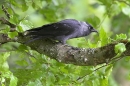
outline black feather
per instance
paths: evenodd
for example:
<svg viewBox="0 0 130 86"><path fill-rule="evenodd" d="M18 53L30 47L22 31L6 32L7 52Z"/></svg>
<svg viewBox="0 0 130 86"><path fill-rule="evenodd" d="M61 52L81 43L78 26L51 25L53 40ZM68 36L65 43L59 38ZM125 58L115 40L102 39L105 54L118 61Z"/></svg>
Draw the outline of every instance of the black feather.
<svg viewBox="0 0 130 86"><path fill-rule="evenodd" d="M66 19L58 22L45 25L44 25L40 27L36 28L26 31L26 36L31 36L32 38L37 40L39 38L49 38L54 40L58 40L60 42L64 44L65 43L67 42L65 41L71 38L74 38L86 36L90 34L92 32L98 32L89 24L84 22L78 21L74 19Z"/></svg>

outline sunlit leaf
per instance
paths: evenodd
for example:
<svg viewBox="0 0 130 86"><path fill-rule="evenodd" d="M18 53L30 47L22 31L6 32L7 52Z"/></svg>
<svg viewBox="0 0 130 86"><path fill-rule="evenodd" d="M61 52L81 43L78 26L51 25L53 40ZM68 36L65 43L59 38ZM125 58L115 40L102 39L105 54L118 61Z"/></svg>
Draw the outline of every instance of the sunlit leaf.
<svg viewBox="0 0 130 86"><path fill-rule="evenodd" d="M115 45L115 53L123 53L126 49L125 44L123 43L117 43L119 44Z"/></svg>
<svg viewBox="0 0 130 86"><path fill-rule="evenodd" d="M103 28L101 28L99 33L100 35L101 44L102 46L108 43L108 38L107 34Z"/></svg>
<svg viewBox="0 0 130 86"><path fill-rule="evenodd" d="M8 37L13 38L17 36L19 34L16 32L8 32Z"/></svg>
<svg viewBox="0 0 130 86"><path fill-rule="evenodd" d="M127 38L126 34L118 34L120 35L116 35L116 40L123 40L127 39Z"/></svg>
<svg viewBox="0 0 130 86"><path fill-rule="evenodd" d="M20 31L24 31L32 28L33 26L33 25L30 21L26 20L22 20L20 23L20 26L18 26Z"/></svg>
<svg viewBox="0 0 130 86"><path fill-rule="evenodd" d="M12 74L10 78L11 78L10 83L10 85L8 86L17 86L17 83L18 79Z"/></svg>

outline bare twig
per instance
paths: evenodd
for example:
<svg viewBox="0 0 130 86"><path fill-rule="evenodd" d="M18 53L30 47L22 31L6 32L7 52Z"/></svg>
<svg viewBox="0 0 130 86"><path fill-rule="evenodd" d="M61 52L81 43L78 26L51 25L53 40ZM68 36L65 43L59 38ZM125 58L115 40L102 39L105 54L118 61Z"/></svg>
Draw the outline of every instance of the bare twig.
<svg viewBox="0 0 130 86"><path fill-rule="evenodd" d="M96 28L99 28L101 26L105 19L106 19L107 15L105 15L101 22L99 24Z"/></svg>
<svg viewBox="0 0 130 86"><path fill-rule="evenodd" d="M5 5L2 5L2 9L7 17L9 19L10 19L10 15L9 14L4 6Z"/></svg>
<svg viewBox="0 0 130 86"><path fill-rule="evenodd" d="M16 25L10 22L6 19L3 17L1 17L0 20L2 24L4 24L9 25L11 29L10 28L10 32L15 31L16 27ZM10 15L7 11L4 5L2 5L2 9L7 17L9 19L10 19Z"/></svg>
<svg viewBox="0 0 130 86"><path fill-rule="evenodd" d="M36 57L28 52L25 51L25 53L31 57L36 58Z"/></svg>
<svg viewBox="0 0 130 86"><path fill-rule="evenodd" d="M4 44L10 41L11 41L9 37L8 39L8 36L6 34L2 34L1 32L0 37L0 44Z"/></svg>
<svg viewBox="0 0 130 86"><path fill-rule="evenodd" d="M99 28L103 23L108 15L106 14L105 13L104 17L96 28ZM111 5L109 9L108 8L107 13L110 13L112 5Z"/></svg>
<svg viewBox="0 0 130 86"><path fill-rule="evenodd" d="M111 60L110 62L109 60L109 63L101 66L92 71L92 72L78 78L77 81L87 76L88 75L89 75L98 70L104 67L109 65L114 64L118 61L122 59L124 57L119 57L121 58L116 58ZM113 60L113 61L112 62L112 60Z"/></svg>
<svg viewBox="0 0 130 86"><path fill-rule="evenodd" d="M11 23L3 17L1 17L0 20L2 24L4 24L8 25L12 28L15 28L17 26Z"/></svg>
<svg viewBox="0 0 130 86"><path fill-rule="evenodd" d="M98 70L108 65L109 64L104 64L106 65L103 65L99 67L92 71L92 72L80 77L75 81L77 81L87 76L88 75L89 75Z"/></svg>

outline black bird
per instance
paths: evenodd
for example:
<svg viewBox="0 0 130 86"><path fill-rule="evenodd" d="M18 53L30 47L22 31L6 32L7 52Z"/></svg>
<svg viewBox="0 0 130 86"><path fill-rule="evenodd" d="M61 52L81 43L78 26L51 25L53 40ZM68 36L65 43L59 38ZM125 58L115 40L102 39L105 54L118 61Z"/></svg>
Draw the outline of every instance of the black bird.
<svg viewBox="0 0 130 86"><path fill-rule="evenodd" d="M97 30L96 30L89 24L85 22L74 20L76 19L66 19L58 22L45 25L44 25L40 27L29 30L26 31L25 35L28 36L32 37L32 39L27 42L33 42L31 41L37 40L43 38L48 38L53 40L57 40L63 44L67 43L66 42L66 40L73 38L83 37L88 35L92 32L97 32L98 34Z"/></svg>

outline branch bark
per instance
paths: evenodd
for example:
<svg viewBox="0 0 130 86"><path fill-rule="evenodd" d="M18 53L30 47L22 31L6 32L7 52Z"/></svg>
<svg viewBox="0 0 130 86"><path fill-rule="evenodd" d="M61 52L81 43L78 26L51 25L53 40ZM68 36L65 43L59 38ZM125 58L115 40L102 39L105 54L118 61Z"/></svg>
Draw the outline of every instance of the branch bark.
<svg viewBox="0 0 130 86"><path fill-rule="evenodd" d="M39 41L35 41L29 44L26 45L30 46L33 49L42 54L44 54L51 58L63 63L69 64L73 64L81 66L95 66L99 64L106 63L108 63L113 58L115 58L113 57L117 55L116 54L114 50L115 45L118 43L124 43L126 45L126 49L128 49L121 55L122 57L126 56L130 56L130 42L126 41L128 40L123 40L119 42L115 43L112 43L102 47L98 48L91 48L87 49L83 48L78 48L67 45L58 44L56 43L52 43L52 41L48 40L37 40ZM26 37L22 36L24 37L19 36L17 41L21 43L26 41L23 40L27 40Z"/></svg>

